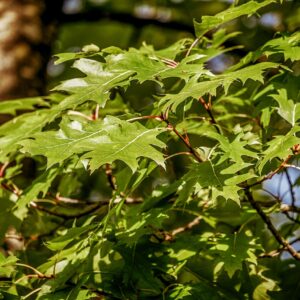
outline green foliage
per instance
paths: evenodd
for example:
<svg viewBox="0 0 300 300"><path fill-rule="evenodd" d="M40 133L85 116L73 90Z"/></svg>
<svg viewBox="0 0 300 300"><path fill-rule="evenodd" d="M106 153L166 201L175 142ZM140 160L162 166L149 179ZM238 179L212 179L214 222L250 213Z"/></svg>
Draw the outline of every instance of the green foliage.
<svg viewBox="0 0 300 300"><path fill-rule="evenodd" d="M292 299L298 299L286 289L292 289L286 275L298 277L299 258L281 257L281 253L290 250L285 243L296 237L299 227L297 200L287 204L279 195L265 192L265 182L295 162L299 153L300 112L299 75L299 33L286 33L268 42L220 74L215 74L208 67L215 57L231 49L223 48L223 43L237 34L219 27L238 17L253 14L273 1L250 1L194 23L199 45L188 39L181 40L165 49L157 50L145 43L138 49L123 50L115 47L100 49L94 45L87 46L81 52L57 54L59 64L74 59L73 66L82 74L58 84L49 96L1 102L0 111L13 117L0 127L0 185L0 239L6 248L0 254L0 299L11 299L136 299L281 299L287 295ZM289 192L294 197L294 188L300 184L297 178L291 184ZM287 206L295 212L292 216L281 208ZM272 223L276 216L279 220L275 227ZM16 239L21 243L18 247L12 242ZM282 218L281 209L289 219ZM204 36L211 29L213 34Z"/></svg>

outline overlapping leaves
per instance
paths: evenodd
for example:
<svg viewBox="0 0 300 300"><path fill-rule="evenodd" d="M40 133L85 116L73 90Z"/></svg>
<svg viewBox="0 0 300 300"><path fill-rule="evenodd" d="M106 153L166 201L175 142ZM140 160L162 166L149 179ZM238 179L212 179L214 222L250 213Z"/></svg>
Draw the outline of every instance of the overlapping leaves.
<svg viewBox="0 0 300 300"><path fill-rule="evenodd" d="M261 175L267 176L271 164L277 165L294 154L292 149L299 141L299 94L292 68L280 67L276 54L284 58L282 65L299 60L299 34L284 36L271 41L222 74L213 74L206 63L215 56L231 49L222 48L222 43L237 34L220 29L198 47L189 39L182 40L167 48L157 51L150 45L127 51L112 47L101 50L92 45L77 54L60 54L58 62L76 59L73 66L83 75L63 82L54 90L63 92L60 97L47 101L37 98L0 104L4 113L15 114L22 109L31 111L13 119L0 127L0 160L8 170L1 165L1 186L6 190L1 197L2 206L13 224L33 215L43 225L45 212L55 219L63 219L50 232L57 237L47 243L49 249L56 252L51 258L47 251L43 264L39 268L46 281L38 280L31 286L37 286L37 299L45 299L49 296L71 298L94 297L94 291L106 293L113 298L140 299L156 298L163 294L171 299L205 297L219 299L228 294L236 296L239 292L248 298L262 290L267 299L267 290L275 290L275 282L255 272L255 285L244 292L245 286L239 279L253 276L246 270L261 262L256 257L263 250L258 243L256 215L247 203L244 190L248 182ZM210 17L203 17L202 23L194 22L198 37L240 16L252 14L274 1L251 1ZM23 186L23 191L15 190L13 169L15 165L26 160L29 155L39 167L31 179L19 180L20 167L16 169L16 182ZM145 109L131 105L129 89L138 87L144 91L137 97L140 102L149 97L151 103ZM7 276L19 276L14 270L14 257L5 259L0 255L0 271ZM96 208L91 215L79 214L76 218L64 212L73 205ZM35 209L39 200L43 209L39 212L24 214L29 204ZM9 222L2 221L1 237L5 235ZM67 180L64 171L70 176L78 176L79 180ZM278 121L281 125L274 129L266 126ZM257 62L261 55L266 55L268 61ZM32 242L41 237L25 237ZM142 89L150 82L152 90ZM186 100L203 98L199 103ZM106 116L106 109L112 111L112 116ZM7 264L10 268L6 274L3 269ZM107 165L107 172L103 173L102 165ZM121 103L118 112L113 108ZM32 112L37 106L43 109ZM99 178L93 182L95 173ZM271 287L263 286L267 281ZM62 190L66 195L59 197Z"/></svg>

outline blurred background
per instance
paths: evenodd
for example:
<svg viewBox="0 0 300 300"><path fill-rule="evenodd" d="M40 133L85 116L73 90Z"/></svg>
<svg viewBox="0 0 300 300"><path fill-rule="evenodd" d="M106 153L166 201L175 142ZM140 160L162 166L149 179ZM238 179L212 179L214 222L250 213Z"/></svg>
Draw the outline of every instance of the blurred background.
<svg viewBox="0 0 300 300"><path fill-rule="evenodd" d="M181 38L194 38L193 19L200 20L202 15L213 15L225 9L236 2L240 4L248 1L214 0L104 0L0 0L0 73L0 100L19 98L44 94L58 82L74 75L74 70L69 68L70 64L53 65L55 53L80 51L83 46L92 43L101 48L115 46L123 48L138 47L144 42L154 45L157 49L166 47ZM295 31L300 25L300 1L284 1L284 5L280 6L276 4L269 6L261 12L261 16L256 15L249 18L242 18L226 25L228 31L239 31L244 32L227 42L226 47L233 47L242 44L244 48L236 48L228 54L224 54L214 59L209 67L216 73L221 72L250 50L254 50L278 32Z"/></svg>

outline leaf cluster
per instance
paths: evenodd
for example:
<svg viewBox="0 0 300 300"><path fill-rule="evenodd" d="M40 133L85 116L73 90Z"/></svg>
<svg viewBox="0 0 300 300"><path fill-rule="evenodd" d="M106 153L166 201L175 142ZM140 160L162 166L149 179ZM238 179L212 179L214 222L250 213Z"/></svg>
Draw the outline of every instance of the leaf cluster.
<svg viewBox="0 0 300 300"><path fill-rule="evenodd" d="M100 49L93 45L84 48L82 52L58 54L56 64L74 60L73 67L83 75L62 82L47 96L0 103L1 113L12 115L11 120L0 126L0 215L0 238L5 247L0 253L0 298L13 299L20 297L36 299L130 299L280 299L285 296L296 300L291 287L300 266L297 252L291 245L297 241L299 207L294 192L299 183L299 173L292 182L289 176L289 168L297 169L300 130L299 55L300 42L299 33L286 33L276 37L247 55L218 75L207 67L220 55L230 50L221 45L236 34L225 31L224 24L244 15L248 16L275 1L248 2L194 22L197 40L183 39L165 49L157 50L145 43L138 49L123 50L115 47ZM291 198L287 201L280 191L266 190L267 182L286 171ZM276 226L272 223L275 218L279 220Z"/></svg>

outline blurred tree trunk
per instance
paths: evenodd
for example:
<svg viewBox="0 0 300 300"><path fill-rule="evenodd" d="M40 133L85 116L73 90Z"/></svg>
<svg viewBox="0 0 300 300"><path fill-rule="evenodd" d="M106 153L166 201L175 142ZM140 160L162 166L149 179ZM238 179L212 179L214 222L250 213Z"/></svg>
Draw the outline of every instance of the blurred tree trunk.
<svg viewBox="0 0 300 300"><path fill-rule="evenodd" d="M45 93L46 81L46 72L47 64L51 54L51 45L56 32L56 19L61 12L61 8L63 0L0 0L0 96L0 100L17 98L40 95Z"/></svg>

